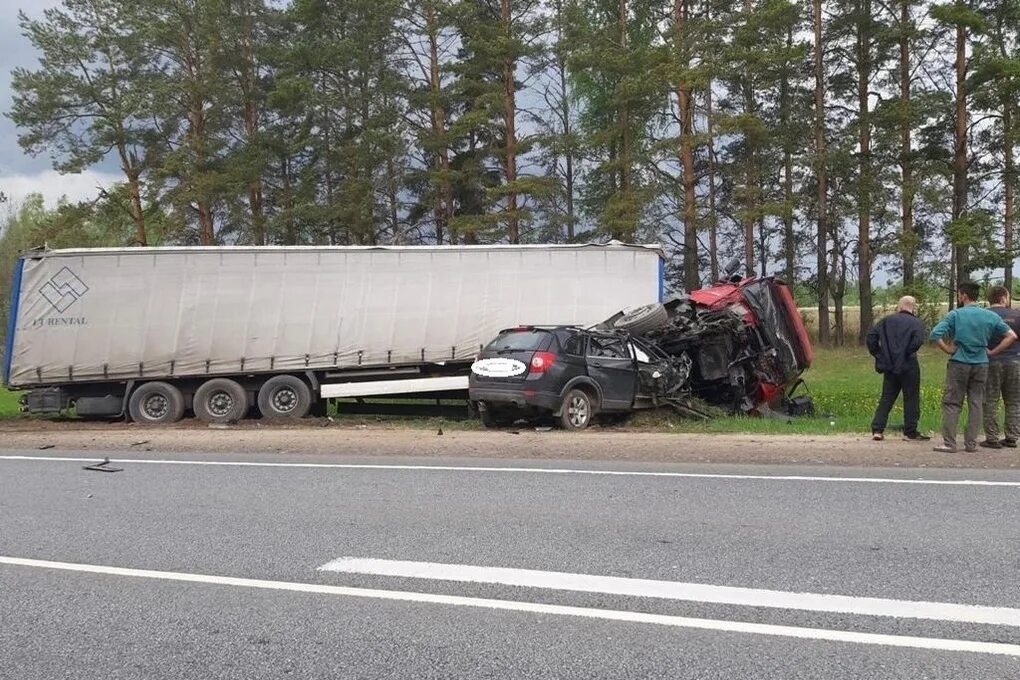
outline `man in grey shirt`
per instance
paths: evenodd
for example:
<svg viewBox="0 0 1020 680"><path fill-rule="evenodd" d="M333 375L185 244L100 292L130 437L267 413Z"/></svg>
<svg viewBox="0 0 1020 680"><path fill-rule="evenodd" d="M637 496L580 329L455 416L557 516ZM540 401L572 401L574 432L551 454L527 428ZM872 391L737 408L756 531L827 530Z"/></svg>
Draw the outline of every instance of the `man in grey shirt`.
<svg viewBox="0 0 1020 680"><path fill-rule="evenodd" d="M980 445L985 448L998 449L1003 447L1016 448L1020 433L1020 343L1015 343L999 354L989 358L989 368L983 408L985 439ZM993 286L988 291L989 309L999 315L1015 333L1020 334L1020 311L1009 307L1010 293L1004 286ZM1000 440L1000 434L998 418L998 405L1000 396L1005 408L1005 437ZM1001 338L995 337L989 346L994 346Z"/></svg>

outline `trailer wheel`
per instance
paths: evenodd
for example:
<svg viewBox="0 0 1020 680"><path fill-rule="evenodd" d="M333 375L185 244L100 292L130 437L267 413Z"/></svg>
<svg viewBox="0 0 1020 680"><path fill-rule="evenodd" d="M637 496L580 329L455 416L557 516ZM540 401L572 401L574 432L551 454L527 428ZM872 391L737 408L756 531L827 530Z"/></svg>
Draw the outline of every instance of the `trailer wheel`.
<svg viewBox="0 0 1020 680"><path fill-rule="evenodd" d="M157 381L142 384L132 392L128 405L129 415L134 422L145 424L165 424L177 422L183 417L185 409L185 400L180 390L172 384Z"/></svg>
<svg viewBox="0 0 1020 680"><path fill-rule="evenodd" d="M304 418L308 413L312 404L312 395L309 386L299 378L291 375L280 375L269 379L259 390L257 401L260 412L266 418Z"/></svg>
<svg viewBox="0 0 1020 680"><path fill-rule="evenodd" d="M249 408L249 402L247 393L242 386L233 380L225 378L214 378L203 383L195 393L193 401L193 409L197 418L208 423L233 423L245 417Z"/></svg>

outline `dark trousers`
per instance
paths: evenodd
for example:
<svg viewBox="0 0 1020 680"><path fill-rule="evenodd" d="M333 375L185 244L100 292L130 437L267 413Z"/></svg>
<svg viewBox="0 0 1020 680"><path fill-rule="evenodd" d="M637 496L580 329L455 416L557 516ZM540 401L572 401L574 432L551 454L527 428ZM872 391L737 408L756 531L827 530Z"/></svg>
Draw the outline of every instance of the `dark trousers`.
<svg viewBox="0 0 1020 680"><path fill-rule="evenodd" d="M883 385L881 397L872 422L872 432L881 432L885 430L889 414L898 397L902 392L904 412L904 434L912 435L917 433L920 414L920 368L916 361L907 365L901 373L883 372Z"/></svg>
<svg viewBox="0 0 1020 680"><path fill-rule="evenodd" d="M943 399L943 438L946 446L955 449L958 423L965 398L968 405L968 417L964 437L964 444L968 451L976 449L978 436L983 424L983 412L984 396L988 373L988 364L966 364L950 360L948 364Z"/></svg>
<svg viewBox="0 0 1020 680"><path fill-rule="evenodd" d="M992 361L989 365L988 378L985 390L985 396L983 408L985 436L987 440L999 440L998 403L1001 397L1005 408L1005 438L1015 441L1020 440L1020 359Z"/></svg>

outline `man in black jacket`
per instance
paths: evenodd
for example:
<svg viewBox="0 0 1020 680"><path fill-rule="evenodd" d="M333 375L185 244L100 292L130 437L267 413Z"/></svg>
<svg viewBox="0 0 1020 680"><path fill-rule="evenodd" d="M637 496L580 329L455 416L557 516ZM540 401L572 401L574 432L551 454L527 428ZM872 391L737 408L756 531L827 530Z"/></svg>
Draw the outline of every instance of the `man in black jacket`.
<svg viewBox="0 0 1020 680"><path fill-rule="evenodd" d="M879 441L883 439L889 413L901 391L903 396L904 416L904 435L907 440L924 441L931 439L917 431L920 414L920 368L916 353L924 344L926 337L926 328L916 315L916 299L906 295L898 303L897 312L882 319L867 334L867 348L875 360L875 370L883 375L883 385L882 394L872 422L873 439Z"/></svg>

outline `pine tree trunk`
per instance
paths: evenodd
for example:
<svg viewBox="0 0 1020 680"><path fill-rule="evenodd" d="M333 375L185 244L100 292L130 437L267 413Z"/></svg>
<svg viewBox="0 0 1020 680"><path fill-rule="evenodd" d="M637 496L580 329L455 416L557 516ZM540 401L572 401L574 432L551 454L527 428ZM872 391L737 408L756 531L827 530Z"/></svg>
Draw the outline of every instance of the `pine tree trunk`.
<svg viewBox="0 0 1020 680"><path fill-rule="evenodd" d="M568 145L564 155L565 168L564 175L565 210L566 214L565 234L567 242L572 242L575 237L576 221L574 200L575 196L575 180L574 157L572 145ZM561 121L563 139L569 140L572 133L571 110L569 83L567 71L566 59L561 51L557 49L556 54L556 64L559 92L559 114ZM563 29L563 0L555 0L555 11L557 31L556 42L557 48L564 42Z"/></svg>
<svg viewBox="0 0 1020 680"><path fill-rule="evenodd" d="M186 136L186 142L192 154L192 164L188 171L191 176L186 178L194 191L196 178L201 178L207 169L206 164L206 99L200 94L192 92L188 95L187 106L188 129ZM199 244L203 246L215 245L215 238L212 205L205 188L199 188L192 197L199 224ZM188 77L193 84L201 79L201 58L191 42L191 33L185 23L180 34L182 62Z"/></svg>
<svg viewBox="0 0 1020 680"><path fill-rule="evenodd" d="M141 197L140 181L137 171L131 171L128 176L128 182L131 199L130 211L136 230L134 246L148 246L144 212Z"/></svg>
<svg viewBox="0 0 1020 680"><path fill-rule="evenodd" d="M860 326L857 341L863 345L867 334L873 324L873 310L871 272L871 243L870 234L872 193L871 126L870 101L871 56L871 36L864 21L857 26L858 64L859 145L860 146L858 204L858 282L860 301ZM871 0L864 0L862 12L867 21L871 20Z"/></svg>
<svg viewBox="0 0 1020 680"><path fill-rule="evenodd" d="M697 223L693 134L693 101L691 89L688 83L680 81L676 87L678 113L680 120L680 142L681 178L684 191L684 207L683 212L684 240L683 272L685 289L690 292L700 286L698 249L697 245ZM687 10L687 0L674 0L674 32L675 48L680 59L679 68L687 69L685 37L685 25Z"/></svg>
<svg viewBox="0 0 1020 680"><path fill-rule="evenodd" d="M283 155L280 160L282 182L282 197L286 218L284 222L285 226L285 230L284 245L297 245L297 239L296 226L294 218L294 197L292 189L290 162L289 156Z"/></svg>
<svg viewBox="0 0 1020 680"><path fill-rule="evenodd" d="M847 266L844 254L838 246L838 244L834 244L832 264L832 271L836 276L836 284L833 291L835 323L835 345L844 347L846 340L844 303L847 284Z"/></svg>
<svg viewBox="0 0 1020 680"><path fill-rule="evenodd" d="M911 0L901 0L899 51L900 49L899 74L901 118L900 124L901 190L901 244L903 251L903 284L908 291L913 287L915 276L915 261L917 249L917 241L914 224L914 199L912 146L911 137L913 115L911 109L910 54L910 12Z"/></svg>
<svg viewBox="0 0 1020 680"><path fill-rule="evenodd" d="M965 218L967 210L967 196L968 192L967 181L968 164L967 151L967 124L968 116L966 98L966 75L967 71L966 54L966 29L961 25L956 28L956 56L955 61L956 85L954 143L953 172L953 191L952 218L954 222ZM957 285L967 280L970 274L968 245L961 243L955 247Z"/></svg>
<svg viewBox="0 0 1020 680"><path fill-rule="evenodd" d="M757 209L757 161L754 146L749 139L744 138L747 146L745 160L745 186L743 228L745 271L748 276L753 276L755 267L754 214ZM746 72L743 76L744 81L742 85L744 101L744 113L748 116L753 116L755 112L755 103L752 74ZM749 20L753 7L751 0L744 0L743 6L745 17L745 21Z"/></svg>
<svg viewBox="0 0 1020 680"><path fill-rule="evenodd" d="M828 243L826 130L825 126L825 74L823 60L822 25L822 0L813 0L814 60L815 82L814 103L815 171L817 179L817 253L818 339L821 344L826 345L830 343L828 304L829 298L828 264L827 259Z"/></svg>
<svg viewBox="0 0 1020 680"><path fill-rule="evenodd" d="M787 282L791 284L795 283L796 267L796 238L794 226L793 163L792 143L790 139L789 121L790 115L790 87L788 67L784 64L780 89L780 108L781 124L783 132L783 209L785 269L784 276ZM786 48L791 50L793 42L793 32L791 27L787 34Z"/></svg>
<svg viewBox="0 0 1020 680"><path fill-rule="evenodd" d="M709 184L708 189L709 211L709 249L710 271L712 283L718 281L720 276L716 203L716 163L713 124L713 101L712 92L713 82L709 80L706 91L706 126L707 132Z"/></svg>
<svg viewBox="0 0 1020 680"><path fill-rule="evenodd" d="M440 174L437 194L434 199L433 211L437 244L441 245L450 223L453 203L450 175L450 161L448 147L445 141L446 112L441 99L441 82L438 51L439 31L435 3L429 2L425 7L429 49L431 108L431 122L434 141L438 146L434 161ZM458 235L451 230L449 236L451 244L456 244Z"/></svg>
<svg viewBox="0 0 1020 680"><path fill-rule="evenodd" d="M1004 145L1004 249L1006 253L1006 261L1004 271L1004 285L1012 296L1013 289L1013 264L1015 256L1014 250L1015 208L1014 204L1015 178L1015 172L1013 146L1013 101L1004 101L1002 120Z"/></svg>
<svg viewBox="0 0 1020 680"><path fill-rule="evenodd" d="M257 87L256 68L254 49L254 33L253 18L249 11L245 17L245 30L242 41L243 67L241 77L241 92L243 99L243 114L246 143L251 145L258 133L259 112L255 95ZM263 206L263 194L261 173L255 172L248 186L248 199L252 222L252 230L253 242L257 245L267 245L267 239Z"/></svg>
<svg viewBox="0 0 1020 680"><path fill-rule="evenodd" d="M397 175L392 156L386 159L387 173L387 197L392 234L391 242L396 245L403 245L404 241L404 236L400 226L398 186Z"/></svg>
<svg viewBox="0 0 1020 680"><path fill-rule="evenodd" d="M200 228L199 235L199 243L203 246L215 245L215 237L212 211L208 201L202 200L198 200L196 209L199 219L199 224Z"/></svg>
<svg viewBox="0 0 1020 680"><path fill-rule="evenodd" d="M193 109L189 118L191 122L191 137L192 151L194 155L194 171L200 175L205 169L206 160L205 147L205 113L202 103L198 102ZM215 236L212 206L203 188L195 201L199 224L199 245L207 246L215 244Z"/></svg>
<svg viewBox="0 0 1020 680"><path fill-rule="evenodd" d="M511 56L506 56L503 63L503 112L505 136L505 148L504 173L507 185L511 188L506 192L507 210L507 238L512 245L520 242L520 234L518 208L518 197L516 192L517 170L516 105L516 59ZM505 39L509 45L512 38L512 25L511 0L501 0L501 19Z"/></svg>
<svg viewBox="0 0 1020 680"><path fill-rule="evenodd" d="M631 150L629 104L621 92L621 98L619 115L620 141L619 163L620 169L620 183L619 190L630 205L632 201L631 190ZM627 0L619 0L618 5L619 38L620 49L625 53L628 47L628 34L627 30L628 16L628 5ZM613 237L627 242L635 240L635 217L628 212L623 225L617 225L614 231Z"/></svg>

